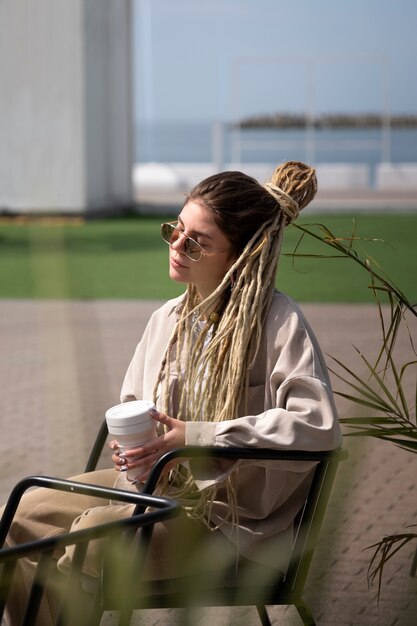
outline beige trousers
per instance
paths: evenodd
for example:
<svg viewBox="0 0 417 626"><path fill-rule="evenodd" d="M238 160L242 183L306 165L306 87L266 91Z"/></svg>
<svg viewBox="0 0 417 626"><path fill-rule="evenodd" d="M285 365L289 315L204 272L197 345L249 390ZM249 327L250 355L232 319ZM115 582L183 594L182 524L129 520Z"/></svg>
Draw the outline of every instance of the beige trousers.
<svg viewBox="0 0 417 626"><path fill-rule="evenodd" d="M40 488L26 493L20 504L10 530L6 543L10 547L22 543L56 535L69 530L77 530L132 515L133 505L115 503L88 496ZM143 580L157 580L192 575L200 570L203 562L204 568L215 572L236 560L236 550L219 531L209 532L204 527L181 514L178 518L156 524L144 569ZM15 626L20 623L36 564L28 558L20 560L15 576L7 609L7 613L10 626ZM59 592L65 580L64 574L73 554L70 547L66 552L57 556L57 570L43 597L37 626L53 626ZM104 486L132 489L122 473L119 477L112 468L72 477L77 481ZM91 542L82 572L89 577L97 577L100 567L99 542Z"/></svg>

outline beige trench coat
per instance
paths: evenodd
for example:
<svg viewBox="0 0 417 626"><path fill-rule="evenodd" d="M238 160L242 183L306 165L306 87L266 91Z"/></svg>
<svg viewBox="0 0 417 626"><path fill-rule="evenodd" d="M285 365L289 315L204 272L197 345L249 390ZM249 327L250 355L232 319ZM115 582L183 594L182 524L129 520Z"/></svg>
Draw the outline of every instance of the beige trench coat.
<svg viewBox="0 0 417 626"><path fill-rule="evenodd" d="M197 445L273 447L279 449L310 450L332 450L341 444L341 434L326 365L316 338L297 304L284 294L275 291L265 327L259 352L250 373L248 414L223 422L186 421L186 444ZM242 461L235 465L239 511L239 528L227 520L228 501L224 487L224 466L218 465L218 471L205 476L198 471L193 475L200 490L217 483L218 491L209 522L220 525L221 530L237 546L240 553L244 556L285 570L292 533L293 520L301 506L310 483L312 463ZM121 402L137 399L152 399L154 386L167 345L177 320L182 296L166 303L152 315L127 371L121 391ZM176 375L171 381L172 395L171 416L176 417Z"/></svg>

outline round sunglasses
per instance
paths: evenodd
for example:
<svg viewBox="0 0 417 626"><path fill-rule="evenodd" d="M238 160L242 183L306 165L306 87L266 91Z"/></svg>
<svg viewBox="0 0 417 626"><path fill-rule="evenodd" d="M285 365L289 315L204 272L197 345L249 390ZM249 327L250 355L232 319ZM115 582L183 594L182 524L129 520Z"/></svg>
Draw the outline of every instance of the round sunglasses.
<svg viewBox="0 0 417 626"><path fill-rule="evenodd" d="M191 261L199 261L204 256L211 256L222 252L226 252L228 250L219 250L210 252L206 252L200 244L190 237L177 227L178 221L173 222L163 223L161 226L161 235L163 240L170 245L176 242L181 236L184 237L183 245L185 254Z"/></svg>

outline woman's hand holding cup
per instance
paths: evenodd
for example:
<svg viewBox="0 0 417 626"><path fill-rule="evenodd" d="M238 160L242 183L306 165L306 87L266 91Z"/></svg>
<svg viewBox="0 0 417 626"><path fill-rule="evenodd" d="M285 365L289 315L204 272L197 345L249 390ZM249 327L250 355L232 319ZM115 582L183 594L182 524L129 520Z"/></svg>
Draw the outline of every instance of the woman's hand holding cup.
<svg viewBox="0 0 417 626"><path fill-rule="evenodd" d="M167 452L171 450L185 445L185 423L160 412L152 404L145 409L153 422L151 427L146 430L147 436L151 432L156 435L156 422L164 424L166 432L158 436L149 437L142 443L132 441L135 437L131 433L128 442L126 437L116 432L127 428L119 426L122 422L122 417L127 415L130 419L126 420L129 424L130 431L133 427L133 413L141 408L140 406L126 406L137 404L142 401L135 401L109 409L106 416L110 433L116 434L116 439L112 440L109 445L113 451L112 458L116 471L126 471L128 480L133 483L146 480L150 470L157 460ZM181 460L177 459L165 467L165 472L171 469Z"/></svg>

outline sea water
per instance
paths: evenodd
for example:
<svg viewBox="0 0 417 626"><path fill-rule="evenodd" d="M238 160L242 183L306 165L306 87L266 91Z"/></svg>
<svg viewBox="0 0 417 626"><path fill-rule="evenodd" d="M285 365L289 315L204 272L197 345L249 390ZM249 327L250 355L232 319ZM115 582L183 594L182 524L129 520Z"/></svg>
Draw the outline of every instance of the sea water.
<svg viewBox="0 0 417 626"><path fill-rule="evenodd" d="M135 162L180 162L184 163L215 162L220 165L231 162L264 162L275 164L285 160L302 160L312 163L366 163L373 169L376 164L385 161L396 163L417 162L417 128L387 130L378 129L324 129L309 131L302 129L245 129L235 130L231 125L208 122L155 122L149 123L137 123L135 138Z"/></svg>

